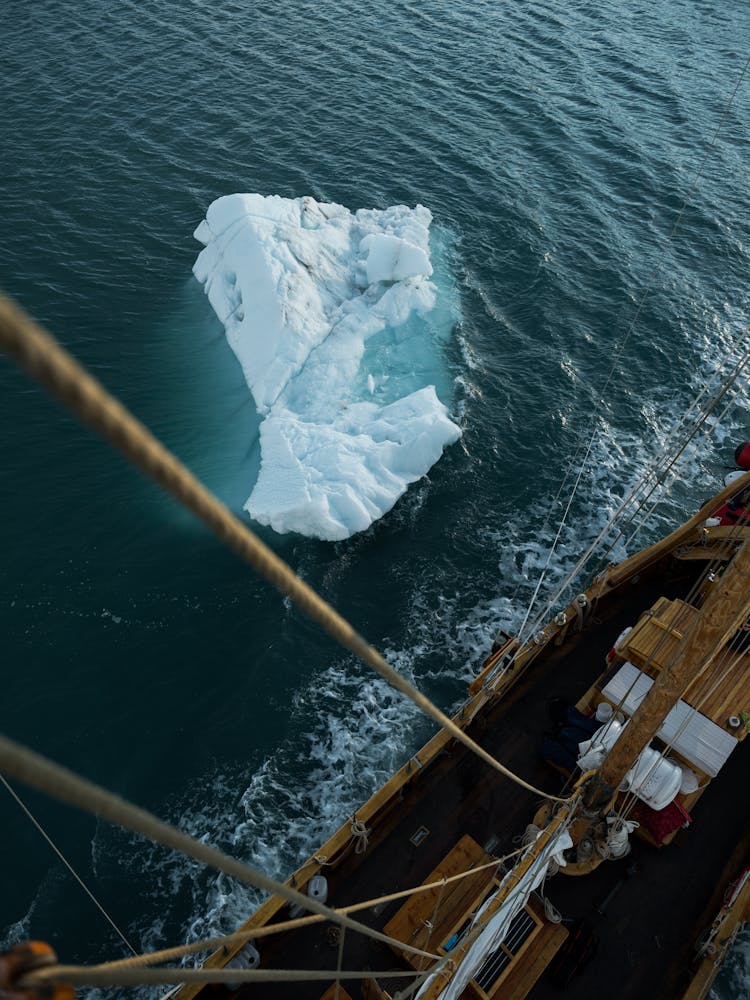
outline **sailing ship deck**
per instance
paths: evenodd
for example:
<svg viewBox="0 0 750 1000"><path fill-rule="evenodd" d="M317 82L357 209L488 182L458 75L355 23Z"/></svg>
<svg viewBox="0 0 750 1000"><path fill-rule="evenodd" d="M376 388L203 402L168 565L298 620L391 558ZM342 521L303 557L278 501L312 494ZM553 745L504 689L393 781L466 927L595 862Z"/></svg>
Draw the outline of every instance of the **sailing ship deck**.
<svg viewBox="0 0 750 1000"><path fill-rule="evenodd" d="M588 998L605 987L620 997L674 997L692 959L692 944L717 907L720 894L746 854L750 821L750 798L742 794L745 755L737 751L702 798L692 826L662 851L636 841L629 859L605 864L584 879L559 875L548 883L546 892L567 922L585 917L601 940L598 954L566 990L566 997ZM330 905L341 906L422 884L466 835L497 857L518 847L514 840L532 818L539 803L532 794L503 779L464 748L452 742L415 780L404 787L394 806L378 823L365 859L351 851L336 868L327 871ZM555 697L574 704L604 669L604 657L617 635L660 597L683 598L701 568L694 562L669 561L641 580L638 587L624 587L596 612L605 624L586 631L546 654L508 694L473 722L470 733L498 759L542 789L558 794L563 778L540 758L539 748L550 725L545 705ZM336 969L338 946L330 925L321 924L258 941L264 968ZM342 969L407 971L412 966L388 947L347 931ZM238 1000L266 997L276 1000L320 1000L328 983L296 983L245 986L234 992ZM403 900L357 913L357 918L381 931L403 907ZM543 975L529 996L543 1000L560 994L548 978ZM227 992L219 986L204 989L205 1000L220 1000ZM341 980L353 998L360 996L361 982ZM406 978L385 983L390 993L409 984ZM420 827L430 831L416 847L411 840Z"/></svg>

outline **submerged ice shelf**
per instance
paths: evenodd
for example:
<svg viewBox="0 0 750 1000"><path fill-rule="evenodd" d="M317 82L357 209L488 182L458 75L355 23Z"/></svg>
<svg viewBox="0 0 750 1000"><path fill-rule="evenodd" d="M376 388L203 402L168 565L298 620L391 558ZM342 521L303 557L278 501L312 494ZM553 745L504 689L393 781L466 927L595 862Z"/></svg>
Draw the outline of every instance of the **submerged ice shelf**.
<svg viewBox="0 0 750 1000"><path fill-rule="evenodd" d="M461 433L432 386L423 382L431 360L421 357L446 325L432 277L429 243L430 212L422 206L356 211L308 197L294 199L240 193L213 201L194 235L204 246L193 266L240 362L262 420L260 429L261 463L259 476L245 507L253 518L281 532L291 531L327 540L342 539L364 529L390 509L410 484L422 477Z"/></svg>

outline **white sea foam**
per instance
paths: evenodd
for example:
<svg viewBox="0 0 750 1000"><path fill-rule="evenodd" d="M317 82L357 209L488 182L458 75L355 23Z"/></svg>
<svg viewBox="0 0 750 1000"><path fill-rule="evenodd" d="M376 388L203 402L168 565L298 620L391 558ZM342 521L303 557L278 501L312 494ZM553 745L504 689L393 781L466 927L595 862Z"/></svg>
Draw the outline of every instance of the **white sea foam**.
<svg viewBox="0 0 750 1000"><path fill-rule="evenodd" d="M256 520L281 532L293 531L326 540L342 539L366 528L390 509L411 484L421 478L460 434L432 385L423 385L418 366L407 387L402 379L393 381L406 395L388 393L389 373L363 370L367 342L387 331L391 336L381 345L389 367L399 370L399 356L431 349L429 317L439 314L429 249L430 212L422 206L351 212L343 206L318 202L309 197L294 199L245 194L220 198L212 204L194 236L205 245L193 266L238 358L260 414L267 416L260 429L261 469L245 508Z"/></svg>
<svg viewBox="0 0 750 1000"><path fill-rule="evenodd" d="M724 964L708 995L709 1000L725 1000L729 997L733 1000L740 1000L747 997L750 993L750 930L745 924L730 949Z"/></svg>
<svg viewBox="0 0 750 1000"><path fill-rule="evenodd" d="M431 723L389 685L345 657L320 671L294 693L290 706L290 736L250 774L241 765L204 774L192 788L166 805L168 814L184 831L223 849L272 876L284 879L382 784L402 762L408 735L420 743L432 733ZM225 876L204 870L199 864L123 832L104 827L97 829L98 850L117 857L142 892L151 896L169 925L168 936L175 937L174 919L184 920L187 895L190 917L180 933L188 941L235 929L261 901L262 893ZM164 945L164 923L161 919L150 927L137 929L137 943L145 949ZM392 654L394 664L412 681L412 653ZM346 717L341 719L341 704L347 704ZM148 883L142 883L142 871L148 871Z"/></svg>

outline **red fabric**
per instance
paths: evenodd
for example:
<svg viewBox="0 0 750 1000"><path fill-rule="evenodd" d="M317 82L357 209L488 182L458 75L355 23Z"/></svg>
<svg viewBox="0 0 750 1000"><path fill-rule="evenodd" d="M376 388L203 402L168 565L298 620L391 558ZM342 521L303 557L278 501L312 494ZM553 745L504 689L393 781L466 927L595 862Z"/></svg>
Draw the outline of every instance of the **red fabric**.
<svg viewBox="0 0 750 1000"><path fill-rule="evenodd" d="M712 516L720 518L720 524L728 526L733 525L741 521L747 523L750 519L750 510L734 506L730 502L723 505L714 512Z"/></svg>
<svg viewBox="0 0 750 1000"><path fill-rule="evenodd" d="M686 824L692 822L692 818L677 798L671 804L659 811L655 811L644 803L640 802L633 811L633 816L651 835L660 846L668 835Z"/></svg>
<svg viewBox="0 0 750 1000"><path fill-rule="evenodd" d="M736 450L735 455L735 462L740 469L746 470L750 470L750 441L748 441L739 446Z"/></svg>

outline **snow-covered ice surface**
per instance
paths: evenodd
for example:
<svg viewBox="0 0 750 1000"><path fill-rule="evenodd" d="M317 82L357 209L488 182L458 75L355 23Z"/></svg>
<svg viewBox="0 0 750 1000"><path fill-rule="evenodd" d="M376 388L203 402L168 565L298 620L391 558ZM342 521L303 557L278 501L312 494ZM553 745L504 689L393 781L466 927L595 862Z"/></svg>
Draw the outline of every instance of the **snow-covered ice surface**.
<svg viewBox="0 0 750 1000"><path fill-rule="evenodd" d="M410 484L422 477L461 433L432 385L420 384L420 364L410 364L425 349L435 328L430 318L439 313L429 246L430 211L422 206L351 212L341 205L255 194L237 194L214 200L194 235L204 246L193 266L238 358L260 414L265 417L260 429L261 463L259 476L245 507L252 517L280 532L292 531L327 540L342 539L364 529L392 508Z"/></svg>

